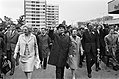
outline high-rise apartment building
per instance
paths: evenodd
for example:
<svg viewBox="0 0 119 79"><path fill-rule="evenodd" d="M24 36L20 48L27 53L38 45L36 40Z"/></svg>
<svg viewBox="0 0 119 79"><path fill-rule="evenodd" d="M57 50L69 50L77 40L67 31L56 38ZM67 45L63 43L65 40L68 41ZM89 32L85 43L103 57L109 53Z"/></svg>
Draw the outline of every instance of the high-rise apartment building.
<svg viewBox="0 0 119 79"><path fill-rule="evenodd" d="M25 12L24 10L26 16L26 20L27 24L31 25L33 28L37 28L41 27L46 26L46 1L44 0L25 0L24 4L24 8Z"/></svg>
<svg viewBox="0 0 119 79"><path fill-rule="evenodd" d="M48 5L46 4L46 0L24 0L24 13L26 16L26 23L30 25L34 28L40 28L45 26L49 27L51 23L53 23L54 22L57 26L59 19L59 14L58 10L59 12L59 7L57 6L52 5Z"/></svg>
<svg viewBox="0 0 119 79"><path fill-rule="evenodd" d="M47 27L53 26L51 25L54 24L55 24L56 27L59 23L59 6L55 5L47 5L47 14L46 12L47 20Z"/></svg>

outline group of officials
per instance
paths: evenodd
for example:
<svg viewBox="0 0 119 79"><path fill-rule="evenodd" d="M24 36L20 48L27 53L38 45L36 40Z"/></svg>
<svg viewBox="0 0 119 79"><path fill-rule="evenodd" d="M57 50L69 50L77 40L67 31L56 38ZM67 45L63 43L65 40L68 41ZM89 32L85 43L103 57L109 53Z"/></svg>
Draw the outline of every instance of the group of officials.
<svg viewBox="0 0 119 79"><path fill-rule="evenodd" d="M40 60L41 61L40 64L41 64L43 69L46 69L47 67L47 63L51 65L56 66L56 79L64 79L64 71L65 67L70 68L72 73L72 79L75 79L75 70L79 68L80 67L82 67L84 59L86 56L86 61L88 77L91 78L92 76L91 72L92 72L91 66L92 67L95 63L95 69L96 71L101 70L100 66L99 65L99 59L103 59L103 58L107 57L107 62L106 64L108 67L109 63L109 58L114 58L113 55L115 55L118 45L118 34L115 35L114 26L113 28L109 28L108 30L103 27L103 25L94 25L91 23L89 23L85 26L87 27L73 28L69 30L63 24L59 24L56 28L58 29L54 30L54 27L50 27L49 29L44 28L46 27L41 28L41 32L33 32L31 28L30 29L28 25L23 25L22 30L18 30L21 28L16 28L16 24L12 24L4 33L1 29L0 32L0 75L2 72L1 73L2 61L2 55L7 56L7 58L11 63L11 70L10 75L13 75L15 70L15 65L19 65L18 64L22 65L22 70L24 71L27 78L27 79L31 79L31 73L33 70L35 62L35 57L31 55L36 55L36 58ZM107 55L105 52L105 51L109 53L114 54L112 55ZM35 52L37 53L32 53ZM49 55L49 60L48 58ZM35 48L34 46L35 44Z"/></svg>

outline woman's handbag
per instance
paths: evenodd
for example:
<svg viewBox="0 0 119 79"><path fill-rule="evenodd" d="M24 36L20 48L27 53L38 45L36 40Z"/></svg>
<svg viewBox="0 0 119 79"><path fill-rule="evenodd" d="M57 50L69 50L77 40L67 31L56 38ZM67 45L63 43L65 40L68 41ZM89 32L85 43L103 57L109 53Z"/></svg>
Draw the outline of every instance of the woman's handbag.
<svg viewBox="0 0 119 79"><path fill-rule="evenodd" d="M35 59L35 65L36 69L40 69L41 67L41 62L37 56Z"/></svg>
<svg viewBox="0 0 119 79"><path fill-rule="evenodd" d="M6 74L8 72L11 70L7 59L3 59L2 68L2 73Z"/></svg>

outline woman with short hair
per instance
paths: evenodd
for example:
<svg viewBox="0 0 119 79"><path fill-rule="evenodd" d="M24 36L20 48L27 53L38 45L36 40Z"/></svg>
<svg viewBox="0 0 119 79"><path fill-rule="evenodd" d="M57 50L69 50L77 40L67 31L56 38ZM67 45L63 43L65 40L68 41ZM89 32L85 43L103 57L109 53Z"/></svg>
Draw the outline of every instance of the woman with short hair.
<svg viewBox="0 0 119 79"><path fill-rule="evenodd" d="M31 77L34 67L36 59L37 57L38 61L40 61L39 58L38 52L38 48L37 43L36 36L31 33L31 29L28 25L24 25L22 29L23 29L23 34L20 35L16 46L15 51L14 57L16 60L16 56L19 51L20 57L20 61L19 59L20 63L20 65L23 72L24 70L25 76L26 74L27 79L31 79Z"/></svg>
<svg viewBox="0 0 119 79"><path fill-rule="evenodd" d="M72 28L70 39L71 37L72 46L70 48L69 54L68 63L70 67L72 74L72 79L75 79L75 70L79 68L80 55L81 51L81 39L78 35L77 37L77 30L75 27L73 30Z"/></svg>

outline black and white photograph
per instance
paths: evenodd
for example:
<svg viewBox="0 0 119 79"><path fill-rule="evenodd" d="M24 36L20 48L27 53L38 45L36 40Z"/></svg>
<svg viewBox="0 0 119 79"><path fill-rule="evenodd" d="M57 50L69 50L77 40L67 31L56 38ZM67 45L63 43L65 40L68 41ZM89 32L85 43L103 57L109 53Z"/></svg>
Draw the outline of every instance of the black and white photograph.
<svg viewBox="0 0 119 79"><path fill-rule="evenodd" d="M119 79L119 0L0 0L0 79Z"/></svg>

